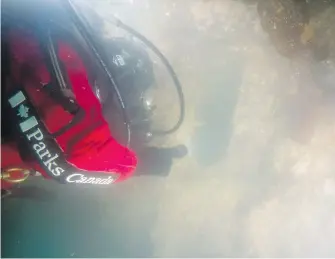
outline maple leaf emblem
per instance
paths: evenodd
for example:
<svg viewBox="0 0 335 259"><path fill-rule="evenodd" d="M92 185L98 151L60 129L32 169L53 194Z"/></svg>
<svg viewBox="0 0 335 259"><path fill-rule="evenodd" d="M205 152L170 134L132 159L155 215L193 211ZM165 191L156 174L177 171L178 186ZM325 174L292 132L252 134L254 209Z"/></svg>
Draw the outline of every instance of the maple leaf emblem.
<svg viewBox="0 0 335 259"><path fill-rule="evenodd" d="M21 104L18 109L18 116L20 116L22 118L28 118L28 114L29 108L25 106L22 104Z"/></svg>

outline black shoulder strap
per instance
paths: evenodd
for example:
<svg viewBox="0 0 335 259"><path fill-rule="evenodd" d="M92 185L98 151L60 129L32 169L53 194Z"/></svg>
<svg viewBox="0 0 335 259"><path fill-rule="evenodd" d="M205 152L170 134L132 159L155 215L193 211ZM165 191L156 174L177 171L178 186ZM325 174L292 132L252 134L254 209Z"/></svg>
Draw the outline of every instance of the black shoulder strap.
<svg viewBox="0 0 335 259"><path fill-rule="evenodd" d="M90 176L88 171L81 170L68 163L63 152L57 143L54 137L49 133L44 124L40 119L37 112L29 99L28 95L22 87L17 87L15 91L11 92L8 96L8 103L10 107L10 115L13 119L13 127L15 131L17 131L19 136L28 148L36 160L50 177L62 183L77 183L104 184L109 184L115 181L116 174L95 173Z"/></svg>

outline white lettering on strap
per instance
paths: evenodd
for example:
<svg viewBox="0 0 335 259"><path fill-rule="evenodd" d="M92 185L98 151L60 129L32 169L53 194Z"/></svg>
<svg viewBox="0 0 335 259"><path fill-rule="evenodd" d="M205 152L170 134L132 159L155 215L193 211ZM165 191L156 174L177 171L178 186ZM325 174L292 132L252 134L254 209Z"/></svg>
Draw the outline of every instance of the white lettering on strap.
<svg viewBox="0 0 335 259"><path fill-rule="evenodd" d="M27 137L30 142L33 137L38 141L42 141L44 137L40 129L38 127L33 133L29 134L27 134Z"/></svg>
<svg viewBox="0 0 335 259"><path fill-rule="evenodd" d="M114 180L112 176L108 176L108 178L100 178L90 177L88 178L83 175L83 174L76 173L68 176L67 175L66 181L69 183L79 183L86 184L84 183L97 184L106 185L112 183Z"/></svg>
<svg viewBox="0 0 335 259"><path fill-rule="evenodd" d="M8 100L11 107L17 111L17 115L20 119L21 122L19 124L21 130L25 135L31 147L35 153L38 157L40 161L45 167L46 171L57 177L61 176L63 173L67 174L66 170L61 165L59 160L60 156L59 154L52 152L48 149L47 142L45 142L45 137L42 131L39 127L39 122L35 116L30 116L30 109L29 104L24 103L27 99L22 91L19 91ZM71 183L92 184L107 185L113 183L116 179L110 175L106 178L87 177L83 174L79 173L74 173L66 177L66 182ZM120 59L120 66L124 63L124 59Z"/></svg>

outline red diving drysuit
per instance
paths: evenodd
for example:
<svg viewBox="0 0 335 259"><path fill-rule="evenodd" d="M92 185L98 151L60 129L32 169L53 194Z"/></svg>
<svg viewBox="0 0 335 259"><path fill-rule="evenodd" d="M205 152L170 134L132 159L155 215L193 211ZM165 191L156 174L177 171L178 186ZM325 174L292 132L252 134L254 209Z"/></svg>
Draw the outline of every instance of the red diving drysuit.
<svg viewBox="0 0 335 259"><path fill-rule="evenodd" d="M132 175L137 163L136 155L132 151L118 143L112 136L108 125L102 113L101 104L92 91L87 69L82 58L71 44L59 38L54 41L57 56L62 67L63 73L69 85L76 104L81 112L70 113L53 95L58 86L52 80L52 74L49 69L37 35L25 29L10 29L7 35L10 57L10 79L6 85L6 95L8 95L10 114L6 114L17 119L15 129L15 140L10 142L2 143L1 168L16 167L33 168L47 178L54 178L62 182L85 184L108 184L125 179ZM2 182L2 188L7 188L8 184ZM75 119L76 123L70 124Z"/></svg>

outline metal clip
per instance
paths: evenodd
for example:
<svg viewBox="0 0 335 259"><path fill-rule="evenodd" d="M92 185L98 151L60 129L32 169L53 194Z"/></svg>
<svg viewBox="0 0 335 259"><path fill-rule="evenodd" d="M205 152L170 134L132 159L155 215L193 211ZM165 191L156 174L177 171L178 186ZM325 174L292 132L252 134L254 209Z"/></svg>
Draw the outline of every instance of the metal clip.
<svg viewBox="0 0 335 259"><path fill-rule="evenodd" d="M5 169L1 171L1 180L3 180L10 183L20 183L24 181L28 178L30 174L30 170L28 169L21 168L17 167L13 167L11 168ZM13 173L18 172L20 172L21 170L22 176L21 178L12 178Z"/></svg>

